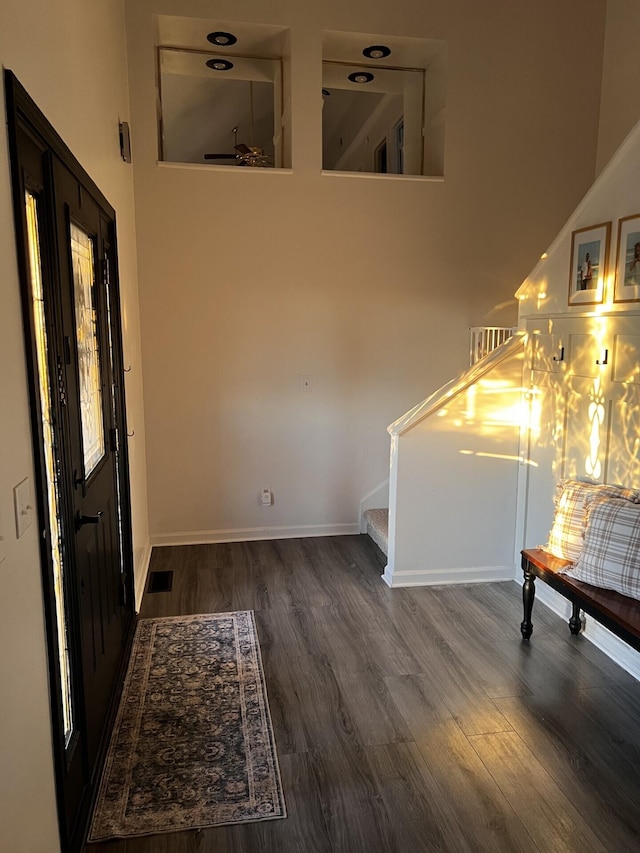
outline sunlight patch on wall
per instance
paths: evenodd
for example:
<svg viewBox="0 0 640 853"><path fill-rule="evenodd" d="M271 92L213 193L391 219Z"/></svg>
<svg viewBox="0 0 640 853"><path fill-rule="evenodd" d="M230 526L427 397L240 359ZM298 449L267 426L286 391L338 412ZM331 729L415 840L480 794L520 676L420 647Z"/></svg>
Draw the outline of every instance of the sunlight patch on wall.
<svg viewBox="0 0 640 853"><path fill-rule="evenodd" d="M595 377L588 410L589 424L589 453L585 461L585 473L592 479L600 479L602 472L602 467L599 456L601 441L601 432L605 417L605 399L602 389L601 377Z"/></svg>

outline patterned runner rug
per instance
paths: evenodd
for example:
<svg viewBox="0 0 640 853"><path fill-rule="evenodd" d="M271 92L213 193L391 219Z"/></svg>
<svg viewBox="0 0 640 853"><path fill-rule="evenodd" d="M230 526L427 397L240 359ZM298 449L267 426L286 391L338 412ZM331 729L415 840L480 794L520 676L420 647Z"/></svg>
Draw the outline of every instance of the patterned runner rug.
<svg viewBox="0 0 640 853"><path fill-rule="evenodd" d="M285 807L253 613L241 612L139 620L129 665L88 840L93 841L207 827L217 825L286 817Z"/></svg>

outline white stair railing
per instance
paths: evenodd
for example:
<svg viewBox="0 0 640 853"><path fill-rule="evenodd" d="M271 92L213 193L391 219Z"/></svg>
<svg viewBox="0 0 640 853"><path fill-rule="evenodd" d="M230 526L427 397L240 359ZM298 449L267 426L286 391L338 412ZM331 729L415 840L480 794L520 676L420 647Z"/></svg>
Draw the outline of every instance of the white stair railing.
<svg viewBox="0 0 640 853"><path fill-rule="evenodd" d="M517 331L517 327L499 327L478 326L470 328L470 365L472 365L510 338Z"/></svg>

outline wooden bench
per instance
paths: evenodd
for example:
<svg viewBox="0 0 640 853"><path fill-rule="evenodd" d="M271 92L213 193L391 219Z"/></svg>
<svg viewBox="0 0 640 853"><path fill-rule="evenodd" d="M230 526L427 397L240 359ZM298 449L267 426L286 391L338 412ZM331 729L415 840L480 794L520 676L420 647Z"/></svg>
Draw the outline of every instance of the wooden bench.
<svg viewBox="0 0 640 853"><path fill-rule="evenodd" d="M535 593L535 578L539 578L570 601L572 605L572 613L568 623L572 635L578 635L582 629L581 611L595 619L636 650L640 652L640 601L620 594L614 591L593 586L559 573L570 562L555 557L540 549L526 549L521 552L524 577L523 595L524 617L521 627L522 638L529 641L533 630L531 617Z"/></svg>

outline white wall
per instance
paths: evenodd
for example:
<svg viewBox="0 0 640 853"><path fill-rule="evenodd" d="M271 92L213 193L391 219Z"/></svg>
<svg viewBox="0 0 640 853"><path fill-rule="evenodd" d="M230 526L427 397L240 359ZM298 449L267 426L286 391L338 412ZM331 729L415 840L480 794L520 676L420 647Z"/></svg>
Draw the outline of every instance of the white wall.
<svg viewBox="0 0 640 853"><path fill-rule="evenodd" d="M525 346L521 335L512 338L388 428L392 441L389 505L389 537L388 560L383 579L391 587L450 583L512 580L514 575L513 562L519 439L523 413L522 382Z"/></svg>
<svg viewBox="0 0 640 853"><path fill-rule="evenodd" d="M516 317L512 291L591 182L595 165L597 126L575 134L583 114L598 115L604 12L602 0L467 3L448 0L354 3L331 0L322 4L222 0L214 6L220 21L242 20L291 27L292 54L293 172L157 166L154 75L154 13L211 18L211 4L197 0L136 0L127 4L132 104L150 496L150 525L155 541L183 541L357 527L359 499L388 476L388 423L463 368L468 353L467 326L485 319L509 324ZM447 40L449 70L444 183L321 175L321 45L323 28ZM582 65L566 50L578 20L594 60ZM275 505L265 509L256 500L261 485L274 489ZM300 394L300 375L313 376L313 393Z"/></svg>
<svg viewBox="0 0 640 853"><path fill-rule="evenodd" d="M0 512L3 522L6 558L0 564L0 641L3 651L0 661L0 849L17 853L55 853L59 846L55 800L37 522L17 541L13 522L12 487L26 477L33 479L30 427L6 135L0 136L0 351ZM104 0L88 3L77 0L4 0L0 7L0 63L14 72L117 210L126 359L134 366L126 388L130 428L136 429L136 440L130 444L136 566L142 566L148 539L136 265L132 179L132 169L119 158L118 119L129 119L124 22L121 0Z"/></svg>
<svg viewBox="0 0 640 853"><path fill-rule="evenodd" d="M640 87L636 84L640 77L640 4L635 0L608 0L607 6L600 119L598 140L597 173L601 172L624 138L640 117Z"/></svg>

